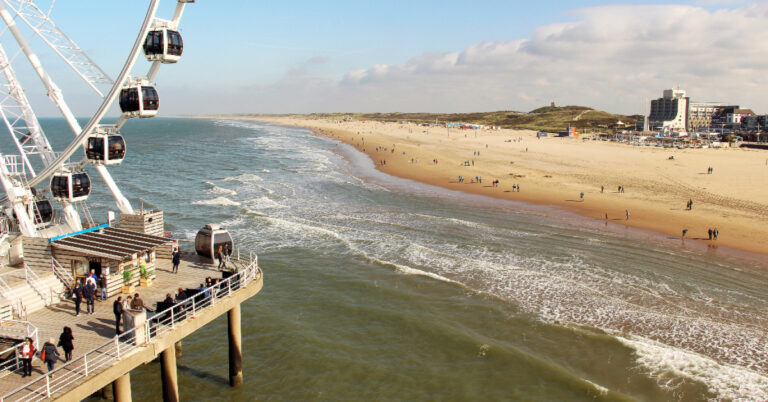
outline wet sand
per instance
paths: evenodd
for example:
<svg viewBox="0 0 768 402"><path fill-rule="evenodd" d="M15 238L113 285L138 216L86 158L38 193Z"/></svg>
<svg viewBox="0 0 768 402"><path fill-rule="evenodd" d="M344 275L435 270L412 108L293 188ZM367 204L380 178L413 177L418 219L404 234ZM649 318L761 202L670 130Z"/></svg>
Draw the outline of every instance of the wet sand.
<svg viewBox="0 0 768 402"><path fill-rule="evenodd" d="M698 242L768 255L768 152L741 148L709 149L671 149L631 146L624 144L575 138L537 138L533 130L463 130L421 126L413 124L308 119L292 117L261 117L251 119L275 124L308 127L317 134L344 142L369 155L380 170L393 175L461 191L561 208L592 218L609 222L659 232L678 239L687 228L686 242ZM708 240L708 228L718 228L719 240ZM693 200L693 209L686 210L688 199ZM519 185L521 191L513 191L513 185ZM215 116L245 119L241 116ZM498 186L491 185L494 180L499 180ZM619 186L624 186L624 192L617 191ZM711 165L713 174L706 173Z"/></svg>

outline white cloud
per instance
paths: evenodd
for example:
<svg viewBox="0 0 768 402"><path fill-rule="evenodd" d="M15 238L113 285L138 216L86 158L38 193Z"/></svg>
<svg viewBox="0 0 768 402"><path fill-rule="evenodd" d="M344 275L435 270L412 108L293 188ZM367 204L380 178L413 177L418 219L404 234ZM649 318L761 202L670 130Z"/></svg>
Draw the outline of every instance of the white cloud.
<svg viewBox="0 0 768 402"><path fill-rule="evenodd" d="M768 78L768 2L761 2L736 8L711 10L696 6L670 5L617 5L580 9L573 12L574 22L541 26L527 39L478 43L458 52L422 54L398 65L374 65L369 68L350 71L338 80L314 78L311 71L313 63L301 65L301 74L289 74L281 81L271 85L248 89L249 98L237 112L385 111L436 111L527 110L549 103L587 105L611 111L629 113L645 113L644 100L660 96L662 89L678 85L696 100L738 103L761 112L768 112L768 99L764 96Z"/></svg>

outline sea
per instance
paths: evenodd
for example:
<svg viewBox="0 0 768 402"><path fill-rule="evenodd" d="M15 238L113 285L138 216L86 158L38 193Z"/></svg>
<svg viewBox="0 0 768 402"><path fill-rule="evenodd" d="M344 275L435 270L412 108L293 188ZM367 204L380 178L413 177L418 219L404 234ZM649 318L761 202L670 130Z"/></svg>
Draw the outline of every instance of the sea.
<svg viewBox="0 0 768 402"><path fill-rule="evenodd" d="M166 227L190 253L197 230L207 223L220 223L228 229L241 249L256 251L264 274L264 289L242 306L244 386L229 388L226 315L183 340L183 356L177 360L181 400L324 400L641 401L768 400L768 258L752 255L581 217L554 207L529 205L461 193L386 175L376 170L373 161L350 146L311 134L307 129L231 119L154 118L130 120L123 129L128 151L123 164L108 168L135 208L164 210ZM130 373L135 400L157 400L162 395L159 363L149 363ZM88 202L93 216L100 222L116 207L97 173L88 167L94 187ZM73 136L60 119L45 119L42 124L57 149L62 149Z"/></svg>

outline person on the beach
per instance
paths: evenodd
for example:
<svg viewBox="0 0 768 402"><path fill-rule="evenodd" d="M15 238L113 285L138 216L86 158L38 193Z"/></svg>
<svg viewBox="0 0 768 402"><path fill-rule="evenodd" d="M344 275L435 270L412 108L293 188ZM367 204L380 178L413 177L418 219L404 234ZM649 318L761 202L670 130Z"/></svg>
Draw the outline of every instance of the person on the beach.
<svg viewBox="0 0 768 402"><path fill-rule="evenodd" d="M688 229L683 229L682 232L682 238L686 238L685 237L688 231Z"/></svg>
<svg viewBox="0 0 768 402"><path fill-rule="evenodd" d="M601 185L601 193L605 192L604 191L604 187L605 186Z"/></svg>
<svg viewBox="0 0 768 402"><path fill-rule="evenodd" d="M605 220L606 220L610 219L608 218L608 214L606 211L605 216Z"/></svg>
<svg viewBox="0 0 768 402"><path fill-rule="evenodd" d="M714 228L713 231L713 236L714 240L717 240L719 235L719 230L716 228Z"/></svg>
<svg viewBox="0 0 768 402"><path fill-rule="evenodd" d="M580 201L583 202L584 198L584 194L582 191L580 194Z"/></svg>
<svg viewBox="0 0 768 402"><path fill-rule="evenodd" d="M629 209L625 210L626 215L626 219L627 221L630 217L630 212L627 210Z"/></svg>
<svg viewBox="0 0 768 402"><path fill-rule="evenodd" d="M710 227L708 230L708 239L711 240L712 240L713 236L713 231Z"/></svg>

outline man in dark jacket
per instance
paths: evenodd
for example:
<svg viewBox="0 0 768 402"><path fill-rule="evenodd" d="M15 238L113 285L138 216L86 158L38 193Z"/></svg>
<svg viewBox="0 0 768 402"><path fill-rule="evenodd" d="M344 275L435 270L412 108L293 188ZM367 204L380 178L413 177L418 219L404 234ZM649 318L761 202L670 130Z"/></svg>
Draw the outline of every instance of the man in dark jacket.
<svg viewBox="0 0 768 402"><path fill-rule="evenodd" d="M96 297L97 293L96 284L95 286L94 281L88 281L85 287L84 298L85 296L87 307L87 313L92 315L94 312L94 301Z"/></svg>
<svg viewBox="0 0 768 402"><path fill-rule="evenodd" d="M174 273L178 273L178 269L180 262L181 254L180 250L177 248L173 250L172 259L173 268L172 272Z"/></svg>
<svg viewBox="0 0 768 402"><path fill-rule="evenodd" d="M80 316L80 306L85 292L82 280L73 291L74 295L75 307L76 316Z"/></svg>
<svg viewBox="0 0 768 402"><path fill-rule="evenodd" d="M119 335L121 334L120 326L122 314L123 314L122 297L118 297L113 304L113 312L115 316L115 326L116 334Z"/></svg>

